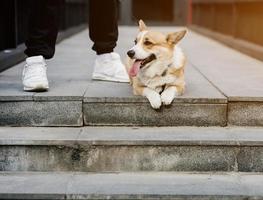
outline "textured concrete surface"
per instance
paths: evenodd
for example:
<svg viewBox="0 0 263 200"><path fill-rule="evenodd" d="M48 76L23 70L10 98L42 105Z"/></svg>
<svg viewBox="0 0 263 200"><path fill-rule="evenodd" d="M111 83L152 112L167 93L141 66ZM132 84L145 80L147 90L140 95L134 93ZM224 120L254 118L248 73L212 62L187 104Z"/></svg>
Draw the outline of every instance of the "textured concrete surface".
<svg viewBox="0 0 263 200"><path fill-rule="evenodd" d="M228 121L229 125L246 126L263 126L263 103L261 102L230 102L228 105Z"/></svg>
<svg viewBox="0 0 263 200"><path fill-rule="evenodd" d="M193 32L190 32L188 36L186 41L183 43L183 47L187 55L190 62L197 68L221 91L227 96L229 101L263 101L263 62L260 61L241 53L222 44L216 41L203 36ZM197 51L193 51L193 49L198 49Z"/></svg>
<svg viewBox="0 0 263 200"><path fill-rule="evenodd" d="M263 158L263 137L261 128L193 128L189 127L167 128L95 128L91 128L0 128L0 171L87 171L91 172L148 171L232 171L255 172L263 172L262 162Z"/></svg>
<svg viewBox="0 0 263 200"><path fill-rule="evenodd" d="M74 171L97 172L117 172L140 171L238 171L236 159L238 154L239 147L205 146L178 146L174 145L166 146L160 146L156 145L152 146L109 146L105 147L101 146L64 146L45 146L0 146L0 171ZM251 172L249 163L240 163L246 171ZM256 158L262 159L262 154ZM257 170L262 171L261 167ZM258 148L262 150L263 148Z"/></svg>
<svg viewBox="0 0 263 200"><path fill-rule="evenodd" d="M196 173L133 173L107 174L67 173L34 173L30 172L24 173L8 173L4 172L0 174L0 199L90 199L172 199L176 200L191 199L228 199L242 200L263 199L263 176L259 174L233 173L204 173L200 174Z"/></svg>
<svg viewBox="0 0 263 200"><path fill-rule="evenodd" d="M82 101L23 101L19 102L18 100L13 102L0 102L0 125L3 126L9 125L7 126L83 126L82 109Z"/></svg>
<svg viewBox="0 0 263 200"><path fill-rule="evenodd" d="M142 126L210 126L226 126L226 114L227 110L226 108L226 104L186 104L182 103L174 104L170 107L164 107L160 110L157 111L152 109L149 103L133 103L127 104L123 103L84 103L83 107L84 121L84 125L111 125Z"/></svg>

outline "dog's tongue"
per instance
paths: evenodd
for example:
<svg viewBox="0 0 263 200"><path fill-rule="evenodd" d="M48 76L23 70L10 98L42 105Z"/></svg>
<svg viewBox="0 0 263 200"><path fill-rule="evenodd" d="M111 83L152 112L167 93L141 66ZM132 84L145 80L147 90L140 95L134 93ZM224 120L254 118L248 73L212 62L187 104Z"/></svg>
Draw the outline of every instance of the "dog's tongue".
<svg viewBox="0 0 263 200"><path fill-rule="evenodd" d="M132 67L129 72L129 75L133 77L135 77L137 75L141 65L142 61L135 61Z"/></svg>

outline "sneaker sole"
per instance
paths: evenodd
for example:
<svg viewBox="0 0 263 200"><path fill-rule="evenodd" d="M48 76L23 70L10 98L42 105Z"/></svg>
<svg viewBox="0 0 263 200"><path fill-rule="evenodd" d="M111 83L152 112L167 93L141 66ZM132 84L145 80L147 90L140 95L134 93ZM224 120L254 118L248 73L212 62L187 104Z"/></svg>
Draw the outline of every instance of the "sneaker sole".
<svg viewBox="0 0 263 200"><path fill-rule="evenodd" d="M130 83L130 80L124 79L126 80L122 79L118 79L113 77L109 77L96 75L91 78L94 80L107 81L114 82L129 83Z"/></svg>
<svg viewBox="0 0 263 200"><path fill-rule="evenodd" d="M48 91L49 87L37 86L39 87L30 88L32 87L24 87L24 91L33 92L43 92Z"/></svg>

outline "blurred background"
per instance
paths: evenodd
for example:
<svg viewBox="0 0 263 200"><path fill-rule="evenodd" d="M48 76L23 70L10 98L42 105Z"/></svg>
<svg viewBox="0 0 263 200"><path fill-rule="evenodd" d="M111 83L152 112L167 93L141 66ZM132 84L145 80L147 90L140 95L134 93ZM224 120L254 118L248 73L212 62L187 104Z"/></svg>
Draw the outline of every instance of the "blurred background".
<svg viewBox="0 0 263 200"><path fill-rule="evenodd" d="M207 36L212 37L228 45L259 59L263 60L263 1L261 0L120 0L119 19L120 25L126 25L131 26L137 24L138 19L144 19L147 23L152 25L179 26L187 26L192 29ZM22 52L27 23L26 16L26 8L23 0L0 0L0 7L0 70L11 64L6 61L9 55L17 56L20 60L23 55L15 52ZM59 40L85 28L88 21L89 0L58 0L62 2L60 10L60 33Z"/></svg>

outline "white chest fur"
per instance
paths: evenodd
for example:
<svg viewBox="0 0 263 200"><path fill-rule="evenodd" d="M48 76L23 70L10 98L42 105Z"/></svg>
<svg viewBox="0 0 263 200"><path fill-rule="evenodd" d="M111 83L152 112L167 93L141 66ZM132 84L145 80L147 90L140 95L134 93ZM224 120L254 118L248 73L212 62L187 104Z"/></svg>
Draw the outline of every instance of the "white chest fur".
<svg viewBox="0 0 263 200"><path fill-rule="evenodd" d="M167 84L170 84L175 82L177 78L175 76L171 75L167 74L169 75L160 76L156 76L152 78L149 78L144 76L140 76L138 77L141 82L146 86L150 88L155 90L155 89L163 86Z"/></svg>

